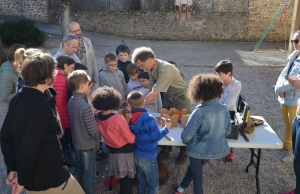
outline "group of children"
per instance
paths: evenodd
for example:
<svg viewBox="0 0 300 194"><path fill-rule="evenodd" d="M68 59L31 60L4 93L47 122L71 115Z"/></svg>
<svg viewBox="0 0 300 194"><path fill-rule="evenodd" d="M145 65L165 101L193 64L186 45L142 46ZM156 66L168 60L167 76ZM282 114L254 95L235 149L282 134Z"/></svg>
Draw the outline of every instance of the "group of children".
<svg viewBox="0 0 300 194"><path fill-rule="evenodd" d="M60 92L60 87L64 88L68 86L72 91L72 96L69 100L66 107L68 114L64 119L69 119L69 125L62 128L68 129L69 127L76 155L74 170L74 176L87 193L95 193L95 179L96 171L95 166L97 149L102 136L109 151L108 156L108 176L119 178L120 190L122 194L132 193L132 179L136 174L138 179L137 187L138 193L145 193L148 186L148 193L158 193L158 171L157 158L158 141L166 135L171 126L171 122L166 122L164 127L160 129L150 112L160 112L162 105L160 96L151 103L145 106L144 98L150 91L148 72L141 71L137 65L131 63L128 59L130 52L128 47L123 44L117 47L116 53L107 53L104 58L106 66L99 71L98 78L100 87L93 92L91 96L92 83L90 78L84 70L73 71L75 63L65 56L58 58L57 78L63 78L62 84L54 83L54 88ZM174 188L175 193L182 193L192 180L199 183L194 189L195 193L203 193L202 182L202 165L211 159L223 157L230 152L227 144L226 137L230 131L230 119L228 109L235 109L234 104L240 91L240 82L232 78L232 63L228 60L223 60L214 68L218 75L197 75L191 81L189 87L189 99L201 103L195 109L182 133L183 142L187 144L187 153L190 158L190 164L185 177L181 184ZM122 100L126 100L131 110L129 124L124 117L113 112L119 108ZM65 145L70 143L62 139L65 157L68 157L68 149ZM205 151L195 148L200 143L205 146ZM215 138L213 134L216 129L222 134ZM207 124L201 125L199 121L199 113L204 120L200 121ZM202 133L207 135L205 139L200 139ZM210 118L217 112L218 117L212 119ZM70 140L70 136L62 137ZM128 76L128 82L125 81L126 75ZM223 124L219 126L221 118ZM221 145L217 142L226 142ZM210 150L213 144L214 151ZM204 129L203 126L211 126ZM69 159L69 164L73 161ZM61 106L58 102L57 106ZM226 104L228 108L222 104ZM214 127L217 123L218 127Z"/></svg>

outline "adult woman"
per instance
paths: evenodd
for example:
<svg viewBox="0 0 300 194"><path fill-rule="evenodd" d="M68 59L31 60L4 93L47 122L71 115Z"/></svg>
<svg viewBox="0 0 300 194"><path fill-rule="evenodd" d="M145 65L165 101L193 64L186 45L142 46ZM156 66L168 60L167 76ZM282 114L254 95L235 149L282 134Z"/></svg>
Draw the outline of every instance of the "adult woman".
<svg viewBox="0 0 300 194"><path fill-rule="evenodd" d="M278 100L281 105L283 119L285 126L285 132L283 144L283 149L286 153L286 156L282 160L283 162L288 163L293 163L292 142L292 122L295 117L296 113L297 101L300 97L300 90L295 88L290 84L286 78L289 77L298 76L300 73L300 58L298 57L300 52L300 46L299 42L300 38L300 31L297 31L294 35L292 42L294 47L295 51L289 55L289 61L286 67L282 71L278 78L275 88L275 92L278 96Z"/></svg>
<svg viewBox="0 0 300 194"><path fill-rule="evenodd" d="M12 185L13 193L20 193L25 186L28 194L35 193L76 193L80 194L84 193L79 184L63 165L62 152L57 133L61 129L56 110L51 104L45 92L52 86L57 71L54 71L56 63L50 54L46 54L39 51L27 57L20 68L22 77L25 81L25 85L11 101L9 106L9 110L5 119L1 132L1 147L5 163L7 167L8 177L7 184Z"/></svg>
<svg viewBox="0 0 300 194"><path fill-rule="evenodd" d="M1 112L0 119L0 128L6 115L8 106L10 101L16 93L16 85L18 81L19 75L18 70L17 72L18 66L18 65L15 61L15 51L20 48L25 48L25 46L20 44L13 44L9 49L7 54L7 58L8 60L1 65L0 70L0 100L3 105L4 105L5 109L5 110L0 111Z"/></svg>

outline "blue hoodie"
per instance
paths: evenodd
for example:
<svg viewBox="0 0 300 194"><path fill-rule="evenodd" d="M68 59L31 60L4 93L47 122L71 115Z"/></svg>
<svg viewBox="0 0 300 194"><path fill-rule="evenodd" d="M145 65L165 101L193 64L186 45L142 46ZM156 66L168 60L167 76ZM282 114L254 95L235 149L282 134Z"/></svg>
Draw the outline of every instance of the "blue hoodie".
<svg viewBox="0 0 300 194"><path fill-rule="evenodd" d="M158 144L157 142L163 138L169 131L168 128L164 127L161 129L158 128L155 118L145 109L143 108L139 108L131 110L131 118L129 124L130 130L135 134L136 138L136 144L134 150L134 154L139 157L152 159L157 157L157 150Z"/></svg>

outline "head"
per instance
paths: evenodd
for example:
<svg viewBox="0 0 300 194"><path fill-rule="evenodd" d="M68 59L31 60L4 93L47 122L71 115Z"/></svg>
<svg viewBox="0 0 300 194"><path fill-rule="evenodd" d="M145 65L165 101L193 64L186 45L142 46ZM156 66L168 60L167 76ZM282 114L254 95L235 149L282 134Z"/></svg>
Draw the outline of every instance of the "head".
<svg viewBox="0 0 300 194"><path fill-rule="evenodd" d="M74 70L82 70L86 71L87 74L88 68L86 66L81 63L75 63Z"/></svg>
<svg viewBox="0 0 300 194"><path fill-rule="evenodd" d="M126 71L130 79L134 81L138 81L138 75L140 72L139 66L135 64L131 63L128 65L127 64Z"/></svg>
<svg viewBox="0 0 300 194"><path fill-rule="evenodd" d="M90 94L91 90L89 86L91 83L91 79L84 70L76 70L74 71L68 75L68 83L72 91L78 92L81 93L88 95Z"/></svg>
<svg viewBox="0 0 300 194"><path fill-rule="evenodd" d="M52 86L54 79L54 69L56 65L56 62L51 55L51 54L40 52L42 51L38 51L34 53L25 58L25 59L22 64L21 69L21 75L25 82L25 86L32 87L40 85L45 85L45 89L46 89Z"/></svg>
<svg viewBox="0 0 300 194"><path fill-rule="evenodd" d="M222 82L218 77L218 76L211 74L199 74L195 76L194 76L190 82L188 91L188 95L191 101L200 102L202 102L216 98L220 98L223 92L222 83Z"/></svg>
<svg viewBox="0 0 300 194"><path fill-rule="evenodd" d="M42 51L38 49L32 48L27 49L25 48L20 48L15 51L14 61L15 59L15 64L18 65L17 70L20 72L22 66L25 59L29 56L38 52L41 52L42 54Z"/></svg>
<svg viewBox="0 0 300 194"><path fill-rule="evenodd" d="M128 60L130 52L129 47L125 44L120 44L116 49L116 53L117 55L119 60L123 62L126 62Z"/></svg>
<svg viewBox="0 0 300 194"><path fill-rule="evenodd" d="M117 109L120 105L122 97L121 98L121 94L112 87L103 86L105 87L100 87L93 92L91 96L91 100L94 107L95 108L98 110L102 110L104 111Z"/></svg>
<svg viewBox="0 0 300 194"><path fill-rule="evenodd" d="M300 30L299 30L296 32L295 33L293 37L293 40L291 40L291 44L292 43L295 50L300 50L300 46L299 42L300 40Z"/></svg>
<svg viewBox="0 0 300 194"><path fill-rule="evenodd" d="M57 60L57 66L65 76L67 76L74 71L75 62L73 58L69 56L65 55L63 55L59 56L56 60Z"/></svg>
<svg viewBox="0 0 300 194"><path fill-rule="evenodd" d="M129 93L127 97L128 103L131 109L139 108L143 108L145 104L144 97L142 93L137 91L133 91Z"/></svg>
<svg viewBox="0 0 300 194"><path fill-rule="evenodd" d="M79 39L81 36L81 30L80 25L76 22L71 22L69 25L69 32L70 34L74 34L78 36Z"/></svg>
<svg viewBox="0 0 300 194"><path fill-rule="evenodd" d="M217 74L222 81L225 81L230 79L231 80L233 72L233 68L232 64L230 60L222 60L215 66L215 70Z"/></svg>
<svg viewBox="0 0 300 194"><path fill-rule="evenodd" d="M138 76L139 81L144 88L150 88L149 81L149 76L148 72L142 71L141 71Z"/></svg>
<svg viewBox="0 0 300 194"><path fill-rule="evenodd" d="M154 68L155 64L155 55L152 49L148 47L139 47L134 50L132 56L132 61L138 65L139 67L145 71L148 71Z"/></svg>
<svg viewBox="0 0 300 194"><path fill-rule="evenodd" d="M66 34L62 40L62 45L63 45L62 49L62 53L67 55L72 56L77 50L79 43L78 36L73 34Z"/></svg>
<svg viewBox="0 0 300 194"><path fill-rule="evenodd" d="M112 52L108 52L110 53L106 53L105 57L104 55L104 60L107 67L110 71L115 72L117 68L118 63L118 59L116 54Z"/></svg>
<svg viewBox="0 0 300 194"><path fill-rule="evenodd" d="M24 45L20 44L14 44L8 49L7 54L7 60L12 61L10 62L15 62L15 54L16 50L20 49L18 48L23 48L25 51L26 47Z"/></svg>
<svg viewBox="0 0 300 194"><path fill-rule="evenodd" d="M166 61L176 67L178 65L173 61Z"/></svg>

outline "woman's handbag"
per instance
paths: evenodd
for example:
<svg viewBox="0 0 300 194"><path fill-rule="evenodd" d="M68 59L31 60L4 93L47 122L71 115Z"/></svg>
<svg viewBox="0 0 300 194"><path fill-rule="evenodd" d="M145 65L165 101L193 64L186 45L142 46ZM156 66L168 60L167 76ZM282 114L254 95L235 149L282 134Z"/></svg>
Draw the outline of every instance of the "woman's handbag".
<svg viewBox="0 0 300 194"><path fill-rule="evenodd" d="M104 181L104 185L109 188L110 192L112 190L112 186L113 187L118 183L119 179L120 178L115 178L114 176L111 176L107 177Z"/></svg>

